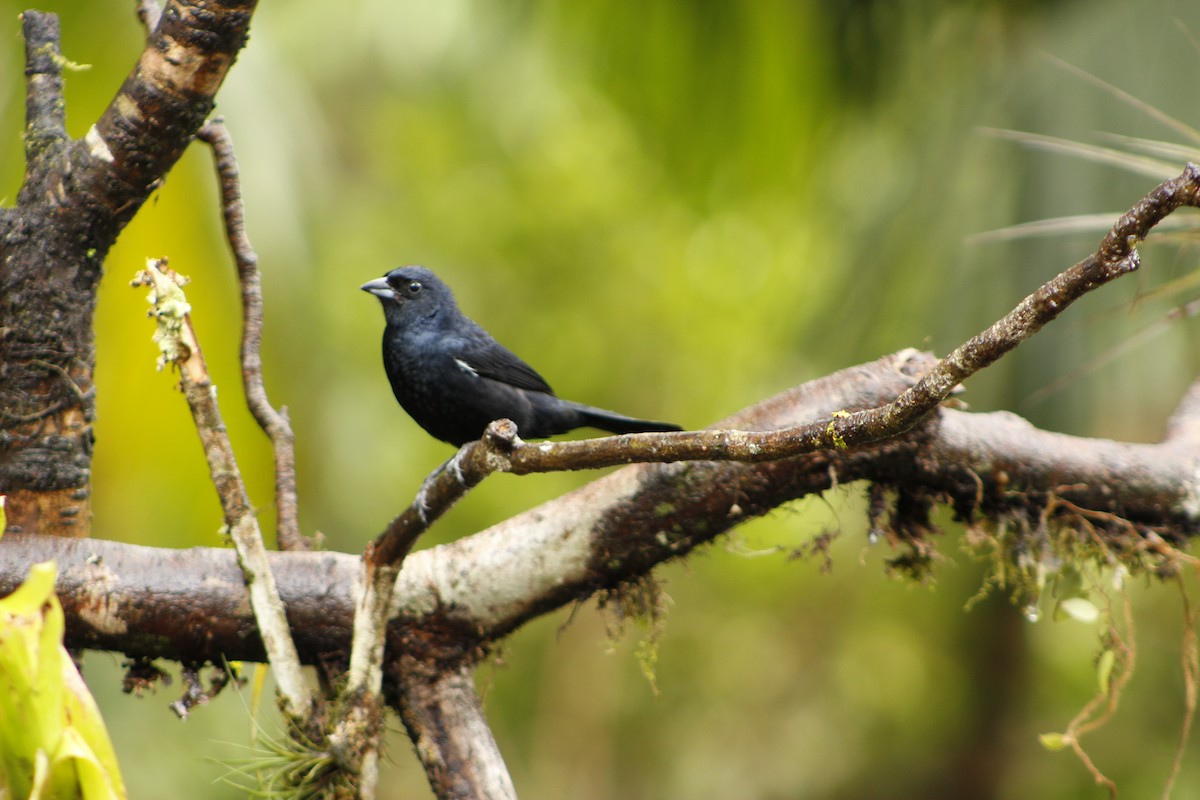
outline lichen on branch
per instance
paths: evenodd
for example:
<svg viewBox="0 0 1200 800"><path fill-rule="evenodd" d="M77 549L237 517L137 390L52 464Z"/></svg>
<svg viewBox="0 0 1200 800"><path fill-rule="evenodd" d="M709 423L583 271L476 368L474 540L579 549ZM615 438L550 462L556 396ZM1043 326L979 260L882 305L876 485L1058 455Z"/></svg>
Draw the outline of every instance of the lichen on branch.
<svg viewBox="0 0 1200 800"><path fill-rule="evenodd" d="M194 337L187 336L188 318L191 308L182 287L189 283L190 279L176 272L168 266L167 258L159 259L148 259L146 269L139 271L131 282L131 287L150 286L147 299L152 308L146 314L156 320L157 326L152 339L161 351L156 366L160 371L166 366L187 361L195 344Z"/></svg>
<svg viewBox="0 0 1200 800"><path fill-rule="evenodd" d="M238 467L230 439L221 418L213 385L190 319L190 307L182 288L187 280L168 267L166 259L149 259L145 270L138 273L131 285L152 287L147 297L152 307L149 315L157 321L153 338L161 352L156 364L160 370L169 363L179 368L181 386L193 416L209 467L211 478L221 503L226 529L236 549L260 635L270 663L274 667L284 711L295 724L306 726L315 701L300 671L300 662L274 578L256 516Z"/></svg>

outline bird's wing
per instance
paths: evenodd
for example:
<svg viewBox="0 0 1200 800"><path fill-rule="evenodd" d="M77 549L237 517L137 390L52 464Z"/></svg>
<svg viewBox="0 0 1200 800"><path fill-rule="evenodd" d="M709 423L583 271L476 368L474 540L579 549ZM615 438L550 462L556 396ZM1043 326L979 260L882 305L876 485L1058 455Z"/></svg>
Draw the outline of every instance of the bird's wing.
<svg viewBox="0 0 1200 800"><path fill-rule="evenodd" d="M459 366L481 376L522 389L550 394L554 392L541 375L513 353L493 340L462 351L456 358Z"/></svg>

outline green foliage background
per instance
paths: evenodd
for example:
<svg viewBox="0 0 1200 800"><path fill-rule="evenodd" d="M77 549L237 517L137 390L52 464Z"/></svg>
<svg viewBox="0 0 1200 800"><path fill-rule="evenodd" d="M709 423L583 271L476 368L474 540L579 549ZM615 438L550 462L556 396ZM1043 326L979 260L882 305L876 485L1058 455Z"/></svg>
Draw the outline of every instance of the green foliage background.
<svg viewBox="0 0 1200 800"><path fill-rule="evenodd" d="M395 407L378 361L379 310L357 286L401 263L426 263L450 281L466 310L545 374L561 395L697 428L795 383L911 345L946 352L1094 246L1096 235L972 245L970 234L1040 217L1124 210L1155 182L1110 168L1027 150L979 133L987 125L1101 142L1098 131L1169 139L1171 133L1045 58L1060 57L1194 124L1200 10L1185 0L1038 2L795 2L655 4L370 0L342 4L264 1L219 101L239 148L250 230L264 268L266 381L273 401L288 405L298 437L302 525L336 549L356 551L410 498L424 475L448 455ZM936 592L883 577L887 546L866 547L858 489L846 486L825 499L798 503L659 573L673 602L657 650L657 699L638 667L638 625L613 638L614 617L591 607L549 616L518 633L482 677L490 717L523 798L1102 797L1070 755L1043 752L1036 734L1060 729L1093 692L1096 631L1076 623L1028 622L1001 600L962 611L981 580L949 520ZM223 244L208 153L193 147L110 254L99 309L95 535L171 547L218 544L219 510L175 379L156 372L143 296L126 285L147 257L165 255L188 276L199 331L253 495L271 525L270 451L241 404L235 276ZM966 388L973 409L1014 409L1043 427L1151 442L1199 366L1195 322L1187 319L1034 405L1029 395L1193 298L1194 250L1149 246L1141 273L1099 293ZM86 673L109 721L132 796L237 797L207 756L240 758L250 727L247 700L230 692L183 724L166 711L171 688L140 702L119 696L113 656L89 654ZM1184 719L1177 590L1137 584L1139 670L1116 722L1087 741L1097 762L1132 798L1160 793ZM62 14L65 56L92 68L68 75L68 127L81 137L131 68L142 41L130 1L62 0L40 6ZM427 544L460 537L589 479L585 474L491 479L438 526ZM21 180L22 64L17 5L3 0L9 35L0 38L1 190L11 203ZM385 797L430 796L404 737L396 735ZM787 554L829 529L838 529L831 574ZM1175 797L1200 792L1193 743Z"/></svg>

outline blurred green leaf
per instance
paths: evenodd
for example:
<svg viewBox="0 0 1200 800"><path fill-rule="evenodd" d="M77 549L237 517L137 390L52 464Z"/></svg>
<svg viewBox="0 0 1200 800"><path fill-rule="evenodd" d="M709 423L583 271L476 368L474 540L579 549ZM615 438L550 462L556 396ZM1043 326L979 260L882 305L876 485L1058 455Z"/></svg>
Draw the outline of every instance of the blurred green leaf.
<svg viewBox="0 0 1200 800"><path fill-rule="evenodd" d="M1064 749L1067 745L1067 740L1064 734L1055 732L1056 733L1046 733L1039 735L1039 743L1047 750L1053 752L1058 752Z"/></svg>
<svg viewBox="0 0 1200 800"><path fill-rule="evenodd" d="M1062 618L1069 618L1076 621L1090 624L1095 622L1099 619L1100 611L1094 603L1083 597L1069 597L1058 602L1057 610L1061 611Z"/></svg>
<svg viewBox="0 0 1200 800"><path fill-rule="evenodd" d="M54 592L56 569L52 562L34 565L26 581L13 593L0 600L0 777L3 793L13 797L78 798L85 800L116 800L126 795L113 748L96 704L62 643L65 619Z"/></svg>

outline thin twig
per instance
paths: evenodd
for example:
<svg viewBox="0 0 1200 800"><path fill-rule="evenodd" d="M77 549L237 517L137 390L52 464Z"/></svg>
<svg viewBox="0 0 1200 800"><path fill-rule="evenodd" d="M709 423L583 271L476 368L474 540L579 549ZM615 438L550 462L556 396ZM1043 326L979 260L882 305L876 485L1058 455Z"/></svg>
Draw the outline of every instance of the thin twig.
<svg viewBox="0 0 1200 800"><path fill-rule="evenodd" d="M417 499L390 523L388 527L367 549L363 559L370 564L400 564L421 534L471 489L491 474L498 471L512 471L512 454L530 447L519 439L516 425L508 420L497 420L489 425L481 440L462 448L451 461L441 467L427 479ZM531 447L540 448L544 443L537 443Z"/></svg>
<svg viewBox="0 0 1200 800"><path fill-rule="evenodd" d="M235 547L268 659L274 669L285 713L294 721L306 720L313 705L313 698L302 676L299 659L262 539L261 532L222 420L204 358L190 321L190 309L181 287L186 280L167 267L165 260L150 260L145 271L139 273L133 284L151 286L150 301L159 326L154 339L161 348L160 366L172 365L178 368L182 387L197 428L221 504L228 533Z"/></svg>
<svg viewBox="0 0 1200 800"><path fill-rule="evenodd" d="M516 426L507 419L490 424L482 440L465 447L427 482L421 497L389 526L388 531L367 548L362 561L361 588L357 598L345 695L352 700L346 703L330 737L344 766L360 776L359 796L367 800L375 797L382 717L381 694L387 625L392 615L395 586L403 560L421 533L459 498L488 475L507 464L504 454L516 439ZM427 496L430 502L431 514L423 510Z"/></svg>
<svg viewBox="0 0 1200 800"><path fill-rule="evenodd" d="M196 136L212 148L221 191L224 222L227 238L236 262L242 295L243 325L241 356L243 383L247 404L253 416L272 442L275 464L277 523L277 538L281 550L307 550L311 546L299 530L294 443L294 437L285 407L277 411L269 402L263 381L261 351L262 325L262 294L258 259L246 232L238 166L232 140L222 120L213 118L201 128Z"/></svg>

